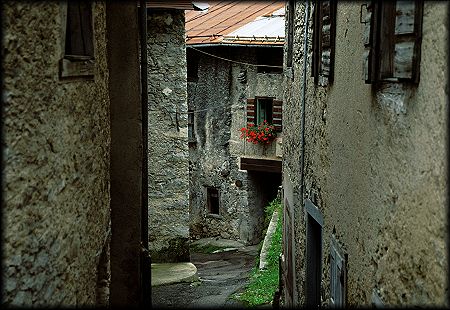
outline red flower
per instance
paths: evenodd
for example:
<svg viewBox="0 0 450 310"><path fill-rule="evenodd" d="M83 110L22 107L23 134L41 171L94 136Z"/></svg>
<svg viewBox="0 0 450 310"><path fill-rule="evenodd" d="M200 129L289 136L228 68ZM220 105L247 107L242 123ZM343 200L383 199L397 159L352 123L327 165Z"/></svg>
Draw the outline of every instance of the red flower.
<svg viewBox="0 0 450 310"><path fill-rule="evenodd" d="M276 137L276 133L274 129L274 126L269 124L265 119L262 123L257 126L251 123L247 124L247 126L240 129L241 134L240 138L246 139L249 142L256 144L267 144L271 143L274 138Z"/></svg>

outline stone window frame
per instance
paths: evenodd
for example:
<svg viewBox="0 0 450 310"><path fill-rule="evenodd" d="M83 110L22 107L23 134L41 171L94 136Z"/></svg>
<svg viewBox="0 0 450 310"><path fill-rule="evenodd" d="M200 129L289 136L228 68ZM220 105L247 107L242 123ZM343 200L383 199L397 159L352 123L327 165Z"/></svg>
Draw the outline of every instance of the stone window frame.
<svg viewBox="0 0 450 310"><path fill-rule="evenodd" d="M61 22L61 52L59 64L59 79L62 80L81 79L86 80L94 80L95 58L94 21L93 2L91 1L71 1L69 5L67 0L60 2ZM88 9L81 12L81 35L83 42L83 47L84 53L71 53L68 51L67 42L70 38L68 27L69 19L69 9L74 7L69 6L71 5L77 5L81 11L81 5L87 5Z"/></svg>

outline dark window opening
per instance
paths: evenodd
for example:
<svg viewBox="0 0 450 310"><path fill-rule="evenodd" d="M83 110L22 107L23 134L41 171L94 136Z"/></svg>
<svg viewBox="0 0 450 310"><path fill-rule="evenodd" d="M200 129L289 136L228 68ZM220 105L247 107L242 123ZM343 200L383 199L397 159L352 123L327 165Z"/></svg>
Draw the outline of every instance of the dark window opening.
<svg viewBox="0 0 450 310"><path fill-rule="evenodd" d="M187 47L186 51L187 69L187 81L190 82L194 82L198 81L198 71L199 57L199 53L194 50L191 48Z"/></svg>
<svg viewBox="0 0 450 310"><path fill-rule="evenodd" d="M92 10L90 2L76 1L67 1L67 21L66 32L65 55L94 56L92 17Z"/></svg>
<svg viewBox="0 0 450 310"><path fill-rule="evenodd" d="M214 214L219 214L219 194L218 189L214 188L207 188L207 205L209 213Z"/></svg>
<svg viewBox="0 0 450 310"><path fill-rule="evenodd" d="M257 47L256 50L256 55L258 67L257 68L258 73L283 73L283 47ZM262 65L269 65L267 66L260 66Z"/></svg>

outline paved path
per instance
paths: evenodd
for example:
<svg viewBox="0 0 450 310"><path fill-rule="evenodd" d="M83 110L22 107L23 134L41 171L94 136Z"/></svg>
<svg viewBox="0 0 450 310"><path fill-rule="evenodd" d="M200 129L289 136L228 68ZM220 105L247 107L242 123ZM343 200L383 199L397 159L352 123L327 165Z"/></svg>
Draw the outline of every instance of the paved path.
<svg viewBox="0 0 450 310"><path fill-rule="evenodd" d="M241 247L228 251L210 254L191 252L191 262L197 267L197 271L200 281L191 283L178 283L152 287L152 303L154 307L197 308L230 308L235 307L242 308L245 306L236 300L229 299L230 295L244 287L248 280L251 270L255 265L256 256L258 255L258 245Z"/></svg>

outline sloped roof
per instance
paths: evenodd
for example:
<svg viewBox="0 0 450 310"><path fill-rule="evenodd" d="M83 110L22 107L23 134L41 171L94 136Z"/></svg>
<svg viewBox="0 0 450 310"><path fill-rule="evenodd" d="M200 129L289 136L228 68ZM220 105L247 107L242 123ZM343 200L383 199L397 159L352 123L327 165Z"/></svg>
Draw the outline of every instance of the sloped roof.
<svg viewBox="0 0 450 310"><path fill-rule="evenodd" d="M283 45L284 41L285 24L284 19L284 11L285 1L208 1L209 9L202 11L186 11L186 44L191 45L198 44L219 44L223 43L232 44Z"/></svg>

